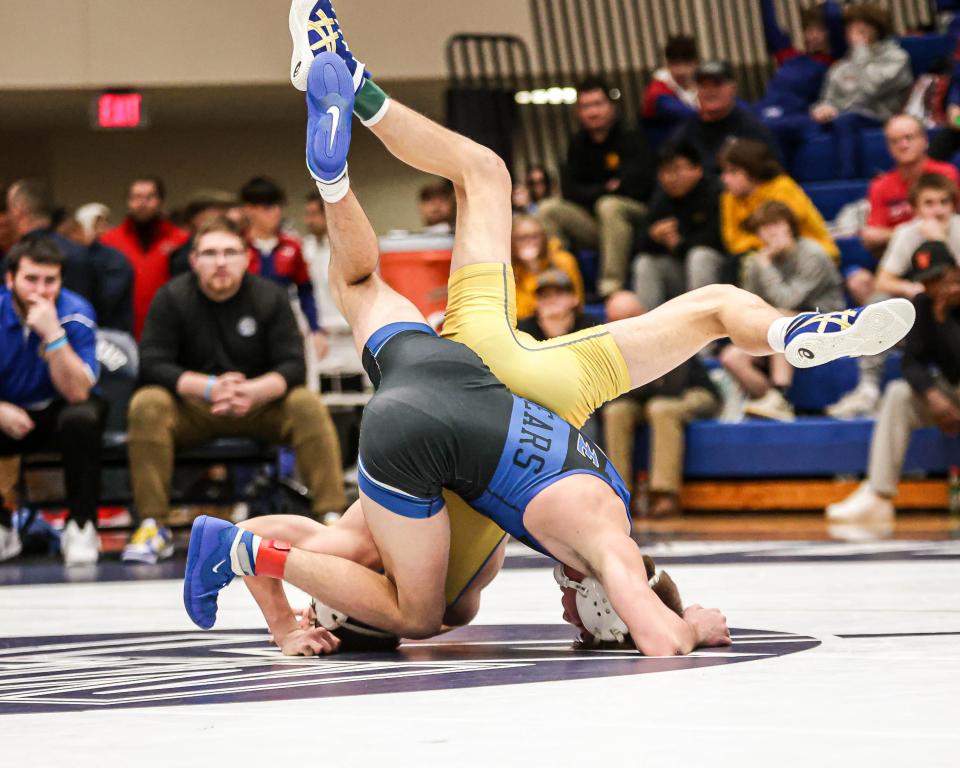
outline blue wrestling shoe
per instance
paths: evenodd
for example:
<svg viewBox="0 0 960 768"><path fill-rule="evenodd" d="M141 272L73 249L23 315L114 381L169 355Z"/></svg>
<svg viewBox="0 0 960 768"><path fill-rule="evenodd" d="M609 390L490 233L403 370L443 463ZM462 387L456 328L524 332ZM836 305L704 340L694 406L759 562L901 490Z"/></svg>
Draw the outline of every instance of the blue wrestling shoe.
<svg viewBox="0 0 960 768"><path fill-rule="evenodd" d="M291 71L291 82L298 90L307 91L308 77L313 64L314 56L322 52L335 53L344 61L350 74L354 92L359 91L364 79L370 77L363 64L355 59L344 38L333 4L328 0L292 0L289 18L289 26L293 44Z"/></svg>
<svg viewBox="0 0 960 768"><path fill-rule="evenodd" d="M184 582L184 606L192 621L203 629L209 629L215 624L217 609L218 593L231 582L235 576L231 563L231 550L233 542L242 531L231 523L201 514L194 522L191 531Z"/></svg>
<svg viewBox="0 0 960 768"><path fill-rule="evenodd" d="M339 184L347 176L347 160L351 138L354 95L349 71L341 58L331 53L322 53L316 59L310 73L306 98L308 113L306 158L309 171L316 181L329 187Z"/></svg>
<svg viewBox="0 0 960 768"><path fill-rule="evenodd" d="M914 305L906 299L896 298L859 308L827 313L803 313L794 318L784 332L785 355L790 364L798 368L818 366L842 357L854 357L879 354L891 348L906 336L913 325L916 315Z"/></svg>

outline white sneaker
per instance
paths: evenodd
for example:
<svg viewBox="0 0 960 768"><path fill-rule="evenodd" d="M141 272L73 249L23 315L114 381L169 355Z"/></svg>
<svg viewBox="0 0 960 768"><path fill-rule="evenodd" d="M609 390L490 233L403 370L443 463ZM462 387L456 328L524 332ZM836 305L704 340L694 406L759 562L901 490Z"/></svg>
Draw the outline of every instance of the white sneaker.
<svg viewBox="0 0 960 768"><path fill-rule="evenodd" d="M174 546L172 534L169 528L159 526L154 519L149 518L144 520L132 536L130 541L124 549L122 555L123 562L136 562L155 565L159 560L171 557L174 553Z"/></svg>
<svg viewBox="0 0 960 768"><path fill-rule="evenodd" d="M74 520L69 520L64 529L61 539L61 549L65 565L69 567L74 566L92 565L98 563L100 544L96 529L92 521L87 521L81 529Z"/></svg>
<svg viewBox="0 0 960 768"><path fill-rule="evenodd" d="M11 559L19 555L22 549L22 545L17 528L0 525L0 562Z"/></svg>
<svg viewBox="0 0 960 768"><path fill-rule="evenodd" d="M795 415L793 407L777 388L770 387L765 395L759 398L751 399L747 401L744 407L744 415L779 421L791 422L795 420Z"/></svg>
<svg viewBox="0 0 960 768"><path fill-rule="evenodd" d="M879 495L872 491L867 483L863 483L855 492L842 501L829 505L826 509L826 516L829 521L836 522L881 522L893 520L896 513L892 501Z"/></svg>
<svg viewBox="0 0 960 768"><path fill-rule="evenodd" d="M322 51L336 53L344 60L352 77L355 91L359 91L364 78L369 76L363 64L354 58L343 36L337 16L331 0L292 0L289 16L289 27L293 45L291 65L291 83L300 91L307 91L308 75L315 56Z"/></svg>
<svg viewBox="0 0 960 768"><path fill-rule="evenodd" d="M838 419L854 419L875 416L880 397L876 387L859 385L839 400L825 409L826 415Z"/></svg>

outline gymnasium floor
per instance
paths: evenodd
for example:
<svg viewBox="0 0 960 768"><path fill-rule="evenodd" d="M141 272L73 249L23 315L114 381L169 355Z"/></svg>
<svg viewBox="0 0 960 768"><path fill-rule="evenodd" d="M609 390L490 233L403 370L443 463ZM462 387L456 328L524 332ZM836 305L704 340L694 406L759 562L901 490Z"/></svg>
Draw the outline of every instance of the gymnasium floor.
<svg viewBox="0 0 960 768"><path fill-rule="evenodd" d="M238 584L225 591L216 632L202 633L189 624L180 602L182 560L142 572L108 561L97 570L71 572L37 561L0 569L0 754L9 766L200 765L241 757L247 763L367 766L448 765L959 765L960 759L960 531L943 516L906 516L889 539L873 540L868 532L831 542L820 517L713 517L646 524L638 533L646 548L676 579L687 601L723 607L736 637L732 649L701 651L688 658L644 658L630 653L572 651L547 561L512 545L507 568L488 591L475 625L437 640L405 645L400 654L285 660L270 648L253 603Z"/></svg>

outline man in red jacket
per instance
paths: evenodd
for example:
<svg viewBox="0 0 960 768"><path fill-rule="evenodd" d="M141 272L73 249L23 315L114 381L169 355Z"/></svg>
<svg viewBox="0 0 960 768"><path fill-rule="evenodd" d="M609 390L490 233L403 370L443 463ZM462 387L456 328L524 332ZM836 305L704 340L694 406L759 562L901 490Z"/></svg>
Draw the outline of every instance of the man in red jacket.
<svg viewBox="0 0 960 768"><path fill-rule="evenodd" d="M187 232L175 226L163 216L163 205L165 198L165 187L163 181L156 177L141 177L133 180L128 191L128 215L120 225L106 233L101 239L102 243L122 251L130 262L134 271L134 335L139 341L150 304L156 292L170 277L170 254L190 239Z"/></svg>

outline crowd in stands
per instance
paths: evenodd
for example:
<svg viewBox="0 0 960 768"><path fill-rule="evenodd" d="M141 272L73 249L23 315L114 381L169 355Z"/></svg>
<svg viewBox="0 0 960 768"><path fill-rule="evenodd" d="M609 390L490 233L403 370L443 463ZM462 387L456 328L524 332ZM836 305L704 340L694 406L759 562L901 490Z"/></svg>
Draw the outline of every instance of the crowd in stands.
<svg viewBox="0 0 960 768"><path fill-rule="evenodd" d="M647 312L683 293L716 283L735 283L788 313L818 309L846 322L846 308L896 295L915 301L919 320L903 348L903 378L882 390L884 359L863 358L858 385L826 411L839 419L878 414L867 480L852 498L828 510L836 518L889 517L909 434L920 425L935 424L949 435L960 433L960 223L955 156L960 146L960 78L935 107L941 127L928 154L930 116L904 113L913 80L909 57L891 33L890 15L874 4L824 2L802 10L802 41L792 42L776 18L773 0L760 0L769 54L777 66L761 99L751 105L738 97L735 70L725 61L701 61L694 37L671 37L644 95L639 125L629 125L606 83L593 77L579 85L575 113L579 126L554 177L551 164L530 166L514 185L512 253L519 329L540 340ZM97 561L96 510L99 452L108 405L98 393L97 329L129 335L139 344L139 388L129 404L128 451L134 499L141 523L124 555L130 561L155 562L173 552L168 517L175 449L217 437L243 435L291 447L317 516L342 509L345 497L339 447L330 417L314 386L321 361L355 356L345 323L333 306L324 275L330 258L322 200L308 196L303 211L308 236L301 240L284 225L286 194L272 179L259 175L234 194L211 190L198 195L174 222L165 212L166 189L158 177L133 178L128 190L126 216L111 229L111 212L99 202L55 211L41 182L23 178L7 186L0 223L0 253L6 253L5 288L0 289L0 457L51 449L62 452L70 510L62 544L68 564ZM638 505L652 515L680 513L685 424L719 414L724 375L745 393L743 415L788 422L797 417L789 396L793 372L781 354L759 359L722 342L664 377L607 405L600 417L610 458L633 486L635 431L642 422L650 426L650 469ZM869 212L858 234L868 260L850 264L810 195L791 175L797 152L808 142L830 135L838 148L835 178L864 177L858 146L862 132L882 125L893 168L868 183ZM448 182L424 185L418 200L424 233L447 235L456 227L456 198ZM0 560L14 556L19 546L9 510L0 503ZM593 253L598 262L597 279L585 281L582 267Z"/></svg>

